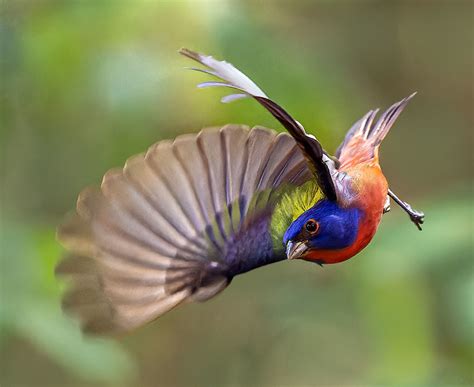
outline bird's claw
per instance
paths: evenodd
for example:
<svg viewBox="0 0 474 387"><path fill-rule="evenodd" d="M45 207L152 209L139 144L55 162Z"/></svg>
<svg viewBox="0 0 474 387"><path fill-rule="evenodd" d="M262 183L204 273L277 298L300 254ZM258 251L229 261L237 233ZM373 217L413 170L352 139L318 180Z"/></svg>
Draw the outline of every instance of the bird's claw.
<svg viewBox="0 0 474 387"><path fill-rule="evenodd" d="M388 192L389 197L391 197L409 216L411 221L415 224L417 228L421 231L422 229L421 225L424 223L424 217L425 217L424 213L413 209L409 204L397 197L394 192L389 189Z"/></svg>
<svg viewBox="0 0 474 387"><path fill-rule="evenodd" d="M422 229L421 225L424 223L425 214L423 212L412 209L412 208L408 203L404 202L406 206L407 211L411 221L415 224L417 228L421 231Z"/></svg>

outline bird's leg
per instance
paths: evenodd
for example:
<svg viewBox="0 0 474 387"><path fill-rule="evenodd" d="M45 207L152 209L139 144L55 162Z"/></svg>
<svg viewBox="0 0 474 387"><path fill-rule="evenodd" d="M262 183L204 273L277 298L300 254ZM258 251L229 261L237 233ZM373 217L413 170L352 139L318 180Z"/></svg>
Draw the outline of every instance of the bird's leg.
<svg viewBox="0 0 474 387"><path fill-rule="evenodd" d="M416 225L419 230L422 230L421 226L424 222L424 213L413 209L412 208L409 204L405 202L395 195L394 192L389 189L388 191L388 195L406 212L409 216L412 222Z"/></svg>
<svg viewBox="0 0 474 387"><path fill-rule="evenodd" d="M390 196L387 195L385 204L383 210L383 214L390 212L391 209L390 204Z"/></svg>

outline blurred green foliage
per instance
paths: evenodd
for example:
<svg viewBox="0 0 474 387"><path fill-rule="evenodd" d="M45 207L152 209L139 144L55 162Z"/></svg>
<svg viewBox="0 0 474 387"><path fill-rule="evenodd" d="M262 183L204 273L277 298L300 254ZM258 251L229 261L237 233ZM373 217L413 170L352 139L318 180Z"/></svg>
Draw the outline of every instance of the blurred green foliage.
<svg viewBox="0 0 474 387"><path fill-rule="evenodd" d="M0 260L1 264L0 343L0 383L5 386L157 385L161 386L320 385L474 385L474 306L472 194L473 60L472 1L406 2L275 1L89 1L3 0L0 4L1 73L0 96ZM321 268L304 262L284 262L238 277L222 295L207 303L182 307L120 341L83 338L74 323L62 315L59 306L60 285L52 275L61 251L53 234L64 213L71 209L81 187L98 182L103 173L159 140L229 122L282 128L251 100L220 106L217 91L195 91L197 76L181 69L189 64L175 53L183 45L231 61L255 79L269 95L279 101L332 151L348 127L370 108L388 105L415 90L420 91L382 146L382 164L394 190L428 214L421 234L396 207L385 217L375 240L361 255L343 264Z"/></svg>

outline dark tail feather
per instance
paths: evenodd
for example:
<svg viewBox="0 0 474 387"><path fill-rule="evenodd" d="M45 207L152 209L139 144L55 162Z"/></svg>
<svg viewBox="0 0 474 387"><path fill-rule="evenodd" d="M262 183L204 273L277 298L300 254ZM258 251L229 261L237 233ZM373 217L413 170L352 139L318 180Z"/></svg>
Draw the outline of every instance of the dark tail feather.
<svg viewBox="0 0 474 387"><path fill-rule="evenodd" d="M408 103L416 94L416 92L394 104L385 111L380 117L374 125L373 123L379 109L369 111L365 116L355 123L347 133L343 142L338 148L336 152L336 157L340 160L341 164L350 164L369 161L378 157L378 148L390 130L396 120Z"/></svg>
<svg viewBox="0 0 474 387"><path fill-rule="evenodd" d="M383 140L390 130L396 120L404 109L408 103L416 94L416 91L414 93L391 106L388 110L384 112L377 122L373 128L369 130L368 137L374 142L374 146L378 146Z"/></svg>

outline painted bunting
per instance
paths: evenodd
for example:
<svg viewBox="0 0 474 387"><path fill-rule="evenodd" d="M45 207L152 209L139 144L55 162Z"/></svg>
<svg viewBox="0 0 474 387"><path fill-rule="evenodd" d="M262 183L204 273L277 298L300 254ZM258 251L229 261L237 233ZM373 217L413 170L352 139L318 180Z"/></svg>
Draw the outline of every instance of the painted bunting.
<svg viewBox="0 0 474 387"><path fill-rule="evenodd" d="M199 87L224 87L233 89L232 94L221 99L225 103L251 96L273 115L289 132L279 134L266 128L235 125L205 129L198 133L180 136L174 140L158 142L142 154L130 157L123 168L107 171L99 188L86 188L78 197L76 211L58 228L58 239L69 251L56 268L57 274L67 279L70 285L63 299L63 308L79 318L83 331L98 334L111 334L129 331L159 317L176 306L187 302L208 300L226 288L235 276L265 265L287 259L300 259L324 265L344 261L358 253L370 242L378 227L383 213L389 211L390 196L405 210L420 229L425 215L414 210L391 191L379 165L379 146L400 114L414 94L394 104L376 120L378 110L370 111L353 125L333 158L322 148L321 144L279 105L273 101L249 78L229 63L182 48L179 53L202 64L204 68L192 68L221 80L201 83Z"/></svg>

